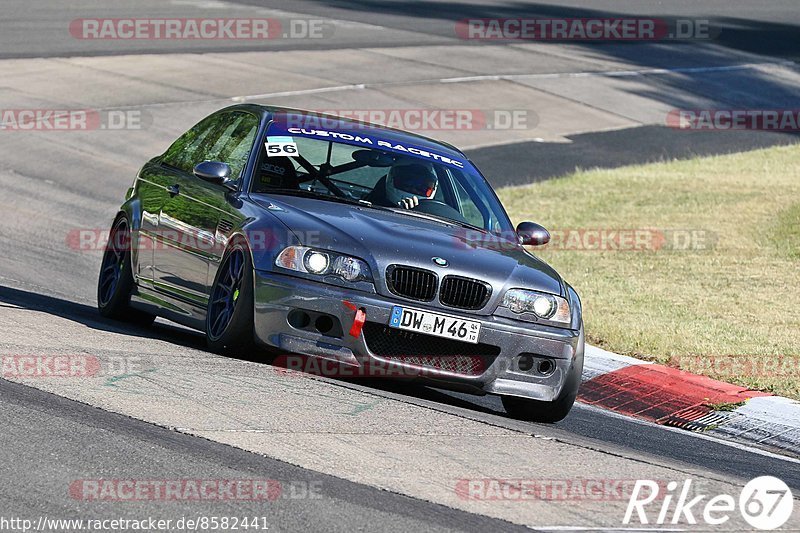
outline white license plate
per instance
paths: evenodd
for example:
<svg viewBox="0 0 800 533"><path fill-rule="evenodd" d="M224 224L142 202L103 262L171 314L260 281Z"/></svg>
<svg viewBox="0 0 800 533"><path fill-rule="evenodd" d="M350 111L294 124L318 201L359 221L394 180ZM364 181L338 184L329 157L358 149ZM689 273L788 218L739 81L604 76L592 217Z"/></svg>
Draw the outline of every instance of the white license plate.
<svg viewBox="0 0 800 533"><path fill-rule="evenodd" d="M413 331L440 337L450 338L474 344L478 344L481 325L479 322L449 316L418 309L397 306L393 306L389 326L398 329Z"/></svg>

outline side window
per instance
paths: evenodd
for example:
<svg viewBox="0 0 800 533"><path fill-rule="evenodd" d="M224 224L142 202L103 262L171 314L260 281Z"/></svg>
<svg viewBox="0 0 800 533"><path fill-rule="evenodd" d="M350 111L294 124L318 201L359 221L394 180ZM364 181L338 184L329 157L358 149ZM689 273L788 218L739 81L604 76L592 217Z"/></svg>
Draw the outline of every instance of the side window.
<svg viewBox="0 0 800 533"><path fill-rule="evenodd" d="M228 122L224 125L216 141L198 162L205 160L218 161L228 163L232 170L231 178L235 180L239 179L252 149L258 126L258 118L248 113L230 113Z"/></svg>
<svg viewBox="0 0 800 533"><path fill-rule="evenodd" d="M232 179L239 178L252 148L258 126L258 118L247 113L230 112L213 115L202 121L174 142L165 155L164 162L190 174L196 164L208 160L228 163L232 170Z"/></svg>
<svg viewBox="0 0 800 533"><path fill-rule="evenodd" d="M203 120L188 131L173 143L167 151L164 157L164 163L180 169L186 172L191 173L195 164L194 161L200 162L204 159L196 159L203 146L209 142L214 136L214 131L219 126L220 118L225 115L214 115Z"/></svg>

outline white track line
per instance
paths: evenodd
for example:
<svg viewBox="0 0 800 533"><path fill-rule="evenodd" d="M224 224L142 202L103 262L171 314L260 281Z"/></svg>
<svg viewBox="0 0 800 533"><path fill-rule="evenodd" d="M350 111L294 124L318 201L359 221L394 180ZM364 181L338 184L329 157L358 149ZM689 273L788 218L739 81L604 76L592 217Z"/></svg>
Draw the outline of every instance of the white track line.
<svg viewBox="0 0 800 533"><path fill-rule="evenodd" d="M668 74L677 73L695 73L726 72L751 69L764 66L794 66L795 62L787 60L778 62L750 63L711 67L685 67L606 71L589 71L558 73L534 74L484 75L448 78L437 80L443 83L455 83L479 81L486 81L538 79L578 78L593 77L625 77Z"/></svg>
<svg viewBox="0 0 800 533"><path fill-rule="evenodd" d="M333 86L302 90L287 91L255 95L239 96L230 98L232 101L241 103L253 100L291 96L314 94L352 90L362 90L366 88L367 84L348 84L350 85Z"/></svg>
<svg viewBox="0 0 800 533"><path fill-rule="evenodd" d="M595 72L587 71L559 73L529 74L504 74L484 75L431 79L422 79L415 81L376 83L364 83L334 86L312 89L238 96L229 99L238 103L254 100L352 90L360 90L398 85L407 85L431 83L466 83L478 81L509 81L539 79L577 78L600 77L625 77L668 74L677 73L705 73L738 71L768 66L795 66L796 62L788 61L749 63L711 67L684 67L631 70L599 71Z"/></svg>

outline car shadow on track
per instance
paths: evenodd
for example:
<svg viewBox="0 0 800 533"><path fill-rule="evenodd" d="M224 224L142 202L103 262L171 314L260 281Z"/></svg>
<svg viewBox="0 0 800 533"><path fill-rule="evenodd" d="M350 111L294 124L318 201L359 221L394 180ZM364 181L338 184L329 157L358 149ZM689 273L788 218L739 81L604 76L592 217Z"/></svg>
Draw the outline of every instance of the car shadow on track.
<svg viewBox="0 0 800 533"><path fill-rule="evenodd" d="M729 154L776 146L794 145L800 142L800 133L795 132L741 131L730 132L708 131L687 131L659 125L647 125L618 130L587 133L568 136L569 143L528 141L468 150L467 155L480 168L491 169L491 175L487 177L494 188L527 184L570 174L579 169L612 168L663 161Z"/></svg>
<svg viewBox="0 0 800 533"><path fill-rule="evenodd" d="M158 322L149 327L138 326L122 322L106 319L99 315L96 307L63 299L58 297L41 294L4 286L0 286L0 306L10 308L15 307L45 313L76 322L96 330L145 338L163 340L179 345L196 349L206 349L204 337L200 333L170 323Z"/></svg>
<svg viewBox="0 0 800 533"><path fill-rule="evenodd" d="M278 352L274 351L262 352L260 360L251 354L227 354L232 358L269 364L280 371L300 372L311 377L333 381L346 386L351 384L368 391L406 397L410 400L415 399L434 404L465 409L478 413L492 415L507 416L499 397L491 395L479 395L436 388L438 384L428 379L403 375L389 375L377 377L373 374L360 376L353 375L359 373L352 366L340 365L333 361L318 359L307 355Z"/></svg>
<svg viewBox="0 0 800 533"><path fill-rule="evenodd" d="M411 397L441 404L470 410L479 413L503 416L507 416L500 403L499 399L491 396L475 396L436 389L432 385L421 382L412 382L381 380L361 380L354 383L382 391ZM349 382L355 382L352 380L345 380Z"/></svg>
<svg viewBox="0 0 800 533"><path fill-rule="evenodd" d="M151 326L139 326L101 317L94 306L67 300L56 296L46 295L0 285L0 308L20 308L60 317L86 326L95 330L136 337L160 340L193 349L208 351L204 336L199 332L163 321L156 322ZM493 403L489 397L471 396L440 391L423 382L369 378L340 378L324 376L343 383L352 383L366 388L474 411L478 413L505 416L504 412L498 401ZM281 366L280 359L275 352L238 353L227 357L245 361Z"/></svg>

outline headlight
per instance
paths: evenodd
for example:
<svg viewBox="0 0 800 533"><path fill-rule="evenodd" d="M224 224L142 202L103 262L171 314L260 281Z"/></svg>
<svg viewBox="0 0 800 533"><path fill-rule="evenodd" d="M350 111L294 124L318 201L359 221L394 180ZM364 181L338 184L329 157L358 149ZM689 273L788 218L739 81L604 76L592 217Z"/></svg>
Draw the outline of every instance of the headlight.
<svg viewBox="0 0 800 533"><path fill-rule="evenodd" d="M555 295L520 289L511 289L506 292L501 305L518 314L529 312L544 320L566 324L570 324L571 320L571 316L569 304L565 299Z"/></svg>
<svg viewBox="0 0 800 533"><path fill-rule="evenodd" d="M332 271L335 274L350 282L371 279L370 269L366 263L358 259L347 256L339 256L334 261Z"/></svg>
<svg viewBox="0 0 800 533"><path fill-rule="evenodd" d="M324 274L328 269L330 262L328 254L313 250L309 250L304 254L303 263L308 272L315 274Z"/></svg>
<svg viewBox="0 0 800 533"><path fill-rule="evenodd" d="M290 246L281 251L275 262L276 266L299 272L320 275L332 274L341 277L344 281L353 282L373 279L368 265L360 259L327 251L322 251L302 246Z"/></svg>

